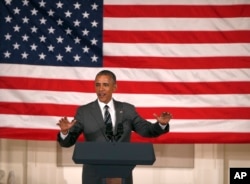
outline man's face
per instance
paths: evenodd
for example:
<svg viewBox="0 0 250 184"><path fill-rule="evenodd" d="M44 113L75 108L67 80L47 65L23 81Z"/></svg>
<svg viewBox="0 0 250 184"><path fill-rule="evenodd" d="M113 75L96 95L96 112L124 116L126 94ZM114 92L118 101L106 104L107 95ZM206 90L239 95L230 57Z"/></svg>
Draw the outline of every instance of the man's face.
<svg viewBox="0 0 250 184"><path fill-rule="evenodd" d="M116 89L117 86L116 85L110 76L106 75L100 75L96 77L95 82L95 88L98 99L102 102L106 104L112 99L112 94Z"/></svg>

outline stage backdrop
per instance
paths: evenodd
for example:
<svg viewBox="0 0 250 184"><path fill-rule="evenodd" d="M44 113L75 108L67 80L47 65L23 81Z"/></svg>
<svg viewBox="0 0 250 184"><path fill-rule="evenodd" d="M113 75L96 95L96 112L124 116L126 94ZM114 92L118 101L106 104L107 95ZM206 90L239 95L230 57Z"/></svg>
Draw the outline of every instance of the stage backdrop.
<svg viewBox="0 0 250 184"><path fill-rule="evenodd" d="M244 0L143 0L74 0L70 1L30 0L17 1L11 0L1 0L0 6L0 138L28 139L37 140L56 140L56 135L58 131L57 122L61 117L67 116L71 119L74 115L77 107L96 99L94 91L94 80L96 73L103 69L110 69L117 75L118 85L118 91L113 97L117 100L125 101L135 105L139 114L146 119L155 122L153 114L168 111L173 114L170 133L153 139L145 139L133 133L133 142L174 143L250 143L250 0Z"/></svg>

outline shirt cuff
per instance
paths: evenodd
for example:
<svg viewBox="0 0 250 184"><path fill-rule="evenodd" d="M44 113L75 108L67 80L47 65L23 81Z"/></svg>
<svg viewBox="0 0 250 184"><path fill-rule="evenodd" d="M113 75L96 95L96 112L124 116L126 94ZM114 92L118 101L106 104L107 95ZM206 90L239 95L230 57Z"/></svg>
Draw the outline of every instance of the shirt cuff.
<svg viewBox="0 0 250 184"><path fill-rule="evenodd" d="M159 126L164 130L167 126L169 124L163 125L159 123Z"/></svg>
<svg viewBox="0 0 250 184"><path fill-rule="evenodd" d="M63 140L68 136L68 132L66 135L61 132L60 131L60 136Z"/></svg>

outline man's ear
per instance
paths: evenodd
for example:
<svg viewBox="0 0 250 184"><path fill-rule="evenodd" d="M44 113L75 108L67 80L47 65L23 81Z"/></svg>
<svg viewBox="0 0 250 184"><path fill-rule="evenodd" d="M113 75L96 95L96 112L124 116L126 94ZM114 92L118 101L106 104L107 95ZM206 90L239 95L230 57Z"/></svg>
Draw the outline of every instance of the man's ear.
<svg viewBox="0 0 250 184"><path fill-rule="evenodd" d="M114 93L117 89L117 84L114 85L114 91L113 89Z"/></svg>

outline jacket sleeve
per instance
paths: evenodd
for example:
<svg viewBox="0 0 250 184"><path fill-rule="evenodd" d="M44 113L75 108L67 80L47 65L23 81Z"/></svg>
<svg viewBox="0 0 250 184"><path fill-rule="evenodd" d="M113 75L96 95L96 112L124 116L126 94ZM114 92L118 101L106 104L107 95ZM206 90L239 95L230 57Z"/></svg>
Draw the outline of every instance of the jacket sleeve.
<svg viewBox="0 0 250 184"><path fill-rule="evenodd" d="M69 147L75 144L79 136L83 131L79 122L75 122L77 123L70 129L68 134L66 138L64 139L61 138L60 133L60 131L57 136L57 140L62 147Z"/></svg>
<svg viewBox="0 0 250 184"><path fill-rule="evenodd" d="M169 123L164 129L160 126L158 122L152 123L144 119L137 113L135 108L133 105L127 104L127 112L126 110L127 116L132 125L132 129L136 132L142 136L147 137L156 137L161 135L162 134L169 132Z"/></svg>

